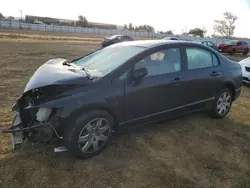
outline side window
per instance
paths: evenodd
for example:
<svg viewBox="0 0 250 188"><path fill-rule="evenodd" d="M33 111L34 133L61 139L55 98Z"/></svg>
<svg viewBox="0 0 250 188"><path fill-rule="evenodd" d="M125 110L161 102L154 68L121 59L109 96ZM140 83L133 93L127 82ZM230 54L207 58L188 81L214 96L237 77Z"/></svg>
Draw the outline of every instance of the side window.
<svg viewBox="0 0 250 188"><path fill-rule="evenodd" d="M218 66L219 65L219 61L217 56L213 54L212 53L213 62L213 66Z"/></svg>
<svg viewBox="0 0 250 188"><path fill-rule="evenodd" d="M125 36L124 35L123 40L127 41L131 41L132 40L129 36Z"/></svg>
<svg viewBox="0 0 250 188"><path fill-rule="evenodd" d="M115 39L120 40L121 40L123 36L119 36Z"/></svg>
<svg viewBox="0 0 250 188"><path fill-rule="evenodd" d="M213 47L214 46L213 43L209 42L207 42L207 43L209 47Z"/></svg>
<svg viewBox="0 0 250 188"><path fill-rule="evenodd" d="M187 59L188 67L189 70L202 68L211 67L213 66L213 62L212 55L209 51L203 49L197 48L186 48Z"/></svg>
<svg viewBox="0 0 250 188"><path fill-rule="evenodd" d="M207 42L205 41L201 43L204 44L202 45L208 46Z"/></svg>
<svg viewBox="0 0 250 188"><path fill-rule="evenodd" d="M171 48L169 49L163 50L152 54L144 58L140 61L135 64L135 68L143 67L147 68L148 72L148 75L146 76L153 76L171 73L177 72L181 71L181 58L180 49L178 48Z"/></svg>

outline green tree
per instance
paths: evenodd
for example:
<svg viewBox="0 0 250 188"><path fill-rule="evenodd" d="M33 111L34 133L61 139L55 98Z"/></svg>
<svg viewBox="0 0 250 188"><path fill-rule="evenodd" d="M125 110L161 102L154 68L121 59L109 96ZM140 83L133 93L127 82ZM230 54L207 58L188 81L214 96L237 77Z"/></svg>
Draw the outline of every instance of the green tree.
<svg viewBox="0 0 250 188"><path fill-rule="evenodd" d="M160 32L161 34L165 34L174 35L174 33L170 30L168 31L163 31L165 32L161 31Z"/></svg>
<svg viewBox="0 0 250 188"><path fill-rule="evenodd" d="M124 29L128 29L128 27L126 23L124 26Z"/></svg>
<svg viewBox="0 0 250 188"><path fill-rule="evenodd" d="M193 28L195 29L191 29L188 33L189 34L197 36L204 37L204 31L202 29L198 28Z"/></svg>
<svg viewBox="0 0 250 188"><path fill-rule="evenodd" d="M229 12L226 12L222 15L224 15L224 20L214 20L214 25L213 27L215 32L219 33L221 36L226 37L232 37L234 34L235 26L235 22L237 21L238 17L235 15Z"/></svg>
<svg viewBox="0 0 250 188"><path fill-rule="evenodd" d="M81 16L78 16L78 23L82 26L84 27L88 25L88 21L87 21L86 17L82 16L84 15L79 15Z"/></svg>
<svg viewBox="0 0 250 188"><path fill-rule="evenodd" d="M136 31L142 30L146 30L148 32L154 32L154 27L153 27L149 25L141 25L135 28Z"/></svg>

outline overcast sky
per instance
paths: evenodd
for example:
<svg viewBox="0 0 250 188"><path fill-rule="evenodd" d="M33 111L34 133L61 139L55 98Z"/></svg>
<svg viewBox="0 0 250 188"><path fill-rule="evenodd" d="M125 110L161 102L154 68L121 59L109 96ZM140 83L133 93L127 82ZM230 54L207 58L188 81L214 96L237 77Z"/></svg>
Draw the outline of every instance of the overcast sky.
<svg viewBox="0 0 250 188"><path fill-rule="evenodd" d="M135 25L146 24L152 25L157 30L172 30L176 33L181 33L183 29L187 28L188 30L197 27L206 27L209 34L213 34L213 21L216 19L223 19L223 12L227 11L231 12L239 17L236 23L235 35L242 37L250 37L250 0L125 0L73 0L68 1L58 0L21 0L13 0L9 1L2 1L0 7L0 12L5 16L10 16L19 17L21 8L23 11L23 15L29 15L46 16L58 18L73 19L77 19L80 14L84 15L89 21L102 22L123 25L131 22Z"/></svg>

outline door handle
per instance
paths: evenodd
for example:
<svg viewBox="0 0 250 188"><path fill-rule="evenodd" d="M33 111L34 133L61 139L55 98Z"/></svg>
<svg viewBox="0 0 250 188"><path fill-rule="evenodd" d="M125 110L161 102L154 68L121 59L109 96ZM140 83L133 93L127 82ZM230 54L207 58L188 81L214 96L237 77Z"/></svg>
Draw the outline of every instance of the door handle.
<svg viewBox="0 0 250 188"><path fill-rule="evenodd" d="M214 71L209 75L214 76L218 76L222 73L215 71Z"/></svg>

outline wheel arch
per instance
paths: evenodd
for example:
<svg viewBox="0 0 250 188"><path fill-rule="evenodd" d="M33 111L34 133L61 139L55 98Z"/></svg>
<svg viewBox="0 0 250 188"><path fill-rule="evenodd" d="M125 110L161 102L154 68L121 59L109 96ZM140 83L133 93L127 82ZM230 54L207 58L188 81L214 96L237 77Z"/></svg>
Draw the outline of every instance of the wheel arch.
<svg viewBox="0 0 250 188"><path fill-rule="evenodd" d="M224 87L229 89L232 93L233 100L232 98L233 102L235 99L235 93L236 95L235 90L236 89L234 83L232 82L226 82L224 85Z"/></svg>
<svg viewBox="0 0 250 188"><path fill-rule="evenodd" d="M96 111L94 110L100 111L104 111L109 113L112 117L114 121L115 128L116 128L119 122L119 120L117 116L110 106L108 104L104 103L98 103L100 104L95 104L84 106L80 108L75 110L70 116L71 118L72 116L77 118L78 117L85 113L92 111Z"/></svg>

